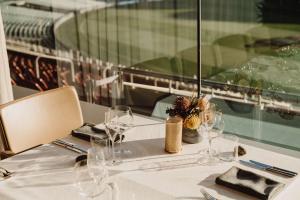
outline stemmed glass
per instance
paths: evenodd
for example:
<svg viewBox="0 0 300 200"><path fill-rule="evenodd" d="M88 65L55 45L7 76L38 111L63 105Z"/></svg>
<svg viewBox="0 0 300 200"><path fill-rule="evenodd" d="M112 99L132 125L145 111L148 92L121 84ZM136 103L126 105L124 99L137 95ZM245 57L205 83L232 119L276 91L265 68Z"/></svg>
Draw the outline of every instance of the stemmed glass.
<svg viewBox="0 0 300 200"><path fill-rule="evenodd" d="M120 130L120 134L119 147L120 151L117 151L117 153L124 154L129 154L133 153L129 150L127 149L122 149L121 147L123 136L123 132L127 129L132 127L133 125L133 114L131 109L129 106L121 105L117 105L109 109L109 113L110 112L119 119L118 120L117 124L118 123Z"/></svg>
<svg viewBox="0 0 300 200"><path fill-rule="evenodd" d="M213 126L211 135L213 138L218 137L223 133L225 127L225 123L223 115L224 114L220 111L216 111L215 114L215 119L214 126Z"/></svg>
<svg viewBox="0 0 300 200"><path fill-rule="evenodd" d="M118 117L114 112L111 112L110 110L107 112L105 112L105 120L104 122L106 134L108 135L110 142L108 143L112 146L110 146L112 155L111 163L108 163L108 165L115 165L120 163L121 161L122 160L117 160L115 154L115 147L114 149L115 141L117 136L120 132L120 127L118 123L119 118Z"/></svg>
<svg viewBox="0 0 300 200"><path fill-rule="evenodd" d="M131 108L129 106L121 105L117 105L112 107L108 110L111 112L114 112L115 115L118 116L119 120L118 122L121 127L124 128L129 128L133 126L133 114Z"/></svg>
<svg viewBox="0 0 300 200"><path fill-rule="evenodd" d="M211 130L215 127L216 129L216 123L218 118L219 121L219 116L217 115L216 108L215 104L213 104L211 103L208 109L200 113L202 124L198 129L198 131L203 137L204 138L208 140L208 153L207 157L204 162L210 164L215 163L217 160L218 159L213 156L212 144L212 140L218 136L218 134ZM203 162L202 160L199 162Z"/></svg>

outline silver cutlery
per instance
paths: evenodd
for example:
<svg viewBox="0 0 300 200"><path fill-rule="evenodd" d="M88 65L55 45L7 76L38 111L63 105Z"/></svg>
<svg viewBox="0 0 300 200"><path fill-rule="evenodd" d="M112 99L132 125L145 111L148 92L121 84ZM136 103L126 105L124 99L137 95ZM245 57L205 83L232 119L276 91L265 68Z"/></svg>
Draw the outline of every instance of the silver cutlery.
<svg viewBox="0 0 300 200"><path fill-rule="evenodd" d="M217 199L208 193L205 189L201 188L200 191L203 195L206 200L219 200Z"/></svg>
<svg viewBox="0 0 300 200"><path fill-rule="evenodd" d="M297 173L285 170L278 168L272 167L272 166L261 163L254 161L249 161L239 160L240 163L247 166L255 168L261 170L271 172L275 174L278 174L287 177L291 178L297 175Z"/></svg>
<svg viewBox="0 0 300 200"><path fill-rule="evenodd" d="M298 173L284 169L269 165L256 161L252 160L249 160L249 162L250 162L263 167L268 171L270 171L276 173L277 173L288 176L289 177L293 177L297 175Z"/></svg>
<svg viewBox="0 0 300 200"><path fill-rule="evenodd" d="M86 154L87 152L87 151L71 143L66 142L61 140L57 140L52 142L54 144L70 150L81 154Z"/></svg>

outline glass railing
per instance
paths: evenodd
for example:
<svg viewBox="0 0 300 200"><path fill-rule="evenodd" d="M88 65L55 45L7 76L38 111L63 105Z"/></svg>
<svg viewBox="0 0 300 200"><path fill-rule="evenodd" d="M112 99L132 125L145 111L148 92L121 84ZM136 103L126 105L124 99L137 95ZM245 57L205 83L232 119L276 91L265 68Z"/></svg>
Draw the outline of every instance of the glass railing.
<svg viewBox="0 0 300 200"><path fill-rule="evenodd" d="M300 137L299 130L300 109L299 105L300 89L299 75L300 71L300 48L298 14L299 4L293 1L276 1L262 0L256 1L252 0L248 1L234 0L225 1L215 0L201 0L201 30L202 72L202 91L214 95L218 103L226 113L226 131L257 140L293 149L300 149L299 141Z"/></svg>
<svg viewBox="0 0 300 200"><path fill-rule="evenodd" d="M197 0L175 0L148 1L144 0L124 1L61 0L43 1L28 0L15 2L7 1L2 1L1 6L8 46L13 84L15 84L40 90L45 90L64 85L72 85L76 87L81 100L104 105L110 105L120 102L131 106L138 112L150 115L156 102L171 93L182 94L197 92L197 14Z"/></svg>

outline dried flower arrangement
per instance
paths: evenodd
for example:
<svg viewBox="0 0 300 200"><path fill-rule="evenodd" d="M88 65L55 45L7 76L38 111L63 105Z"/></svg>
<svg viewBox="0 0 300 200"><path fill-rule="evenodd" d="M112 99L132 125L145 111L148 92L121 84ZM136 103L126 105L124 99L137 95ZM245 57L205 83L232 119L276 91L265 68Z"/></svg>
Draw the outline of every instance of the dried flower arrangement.
<svg viewBox="0 0 300 200"><path fill-rule="evenodd" d="M168 108L165 112L171 116L178 116L182 118L183 120L183 127L189 129L195 130L196 129L200 126L202 122L201 121L200 113L204 111L209 108L209 97L205 96L199 98L195 97L189 97L177 96L173 106L173 108Z"/></svg>

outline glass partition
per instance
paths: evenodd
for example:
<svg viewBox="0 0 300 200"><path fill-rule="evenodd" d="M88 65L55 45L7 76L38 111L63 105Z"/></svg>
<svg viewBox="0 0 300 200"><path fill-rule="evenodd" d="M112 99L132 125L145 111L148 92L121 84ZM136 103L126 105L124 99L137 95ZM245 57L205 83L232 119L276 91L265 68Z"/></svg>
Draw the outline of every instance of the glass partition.
<svg viewBox="0 0 300 200"><path fill-rule="evenodd" d="M201 0L201 28L202 74L202 92L213 94L214 98L226 113L226 131L238 134L244 137L251 138L277 145L299 150L300 146L299 124L299 107L300 85L299 79L300 73L300 52L299 43L300 35L299 16L298 11L300 4L296 1L258 0L243 1L239 0Z"/></svg>
<svg viewBox="0 0 300 200"><path fill-rule="evenodd" d="M88 0L30 0L26 1L0 1L4 21L10 60L12 79L12 83L42 91L64 85L73 85L77 88L78 94L81 100L104 105L125 104L132 106L136 112L150 115L156 103L172 94L189 94L197 92L197 20L197 0L105 0L100 1Z"/></svg>

